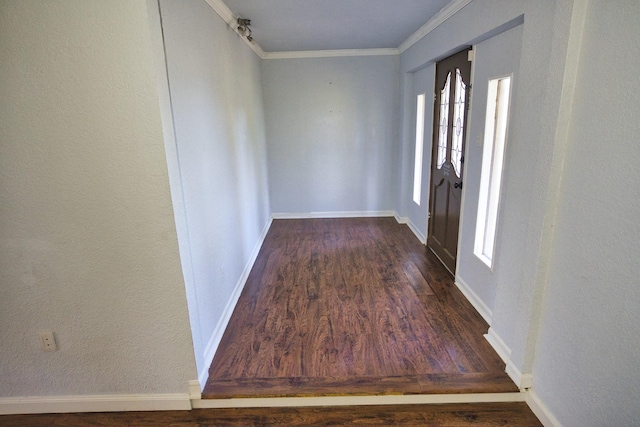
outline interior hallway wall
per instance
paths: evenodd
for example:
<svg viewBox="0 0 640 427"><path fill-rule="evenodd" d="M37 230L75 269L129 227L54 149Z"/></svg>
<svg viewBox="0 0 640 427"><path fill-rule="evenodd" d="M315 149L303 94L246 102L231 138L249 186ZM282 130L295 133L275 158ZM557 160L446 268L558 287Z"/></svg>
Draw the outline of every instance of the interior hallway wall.
<svg viewBox="0 0 640 427"><path fill-rule="evenodd" d="M477 212L484 145L484 139L488 84L489 79L512 75L511 111L517 111L519 107L517 90L519 77L518 70L522 45L522 24L514 28L494 36L475 45L475 62L473 66L473 87L464 166L464 188L465 194L463 206L458 253L458 269L456 273L456 282L462 283L474 292L486 307L486 313L489 317L493 311L496 289L496 282L493 269L500 269L504 256L497 250L494 257L495 262L494 267L490 268L474 255ZM521 140L513 138L507 134L502 189L510 188L512 192L519 189L506 186L510 176L517 175L518 170L512 170L511 153L520 151ZM501 217L509 214L510 205L503 203L499 206L505 211L499 214L497 230L502 231L500 224ZM509 200L509 195L501 195L504 199ZM496 241L503 239L507 236L499 236Z"/></svg>
<svg viewBox="0 0 640 427"><path fill-rule="evenodd" d="M540 263L540 248L551 227L547 217L547 199L550 193L555 137L557 129L573 1L563 0L544 2L484 0L474 0L401 55L401 70L403 79L411 72L451 54L467 46L479 43L522 23L522 40L519 70L520 77L516 83L516 96L510 120L509 146L511 150L506 166L512 173L505 177L497 249L500 259L494 268L492 285L495 289L491 329L500 353L508 364L510 374L519 383L523 373L530 373L532 349L534 345L546 270ZM403 147L413 145L410 131L403 131ZM403 159L403 177L408 176L409 162ZM410 189L404 188L402 197L410 200ZM406 94L407 86L403 80L402 86ZM402 123L406 126L407 122L403 116Z"/></svg>
<svg viewBox="0 0 640 427"><path fill-rule="evenodd" d="M348 212L373 212L394 210L396 197L394 191L398 184L396 164L399 108L399 64L397 56L369 56L365 57L340 57L301 59L269 59L263 61L262 66L268 146L268 166L272 212L279 213Z"/></svg>
<svg viewBox="0 0 640 427"><path fill-rule="evenodd" d="M640 4L632 0L612 2L592 0L588 4L569 130L569 145L564 161L564 169L549 279L533 370L534 390L563 426L636 426L640 418L640 326L638 321L640 265L637 258L640 253L640 170L637 165L640 155L638 140L640 133L640 82L637 76L640 54L640 32L636 29L640 18Z"/></svg>
<svg viewBox="0 0 640 427"><path fill-rule="evenodd" d="M403 174L400 179L400 194L407 194L408 197L399 198L397 203L405 205L396 209L406 215L408 224L422 242L426 242L429 205L429 190L432 156L432 141L433 137L431 132L434 110L434 104L433 100L435 75L435 63L431 63L419 70L405 75L407 89L402 95L407 98L402 101L405 125L403 129L408 135L408 139L412 143L404 144L402 157L407 162L406 167L400 169ZM417 109L417 99L420 94L425 94L423 149L422 155L420 204L415 203L412 196L414 190L415 156Z"/></svg>
<svg viewBox="0 0 640 427"><path fill-rule="evenodd" d="M245 43L204 0L161 0L160 4L175 134L175 150L169 157L174 202L184 223L178 228L197 366L200 380L204 380L226 323L225 316L229 316L234 296L240 289L242 276L269 220L269 203L262 91L260 73L260 60Z"/></svg>
<svg viewBox="0 0 640 427"><path fill-rule="evenodd" d="M146 8L144 1L116 0L106 2L79 0L49 1L2 0L0 8L0 216L0 396L36 396L188 393L188 381L196 376L184 285L171 201ZM59 349L55 352L42 352L38 332L54 331Z"/></svg>

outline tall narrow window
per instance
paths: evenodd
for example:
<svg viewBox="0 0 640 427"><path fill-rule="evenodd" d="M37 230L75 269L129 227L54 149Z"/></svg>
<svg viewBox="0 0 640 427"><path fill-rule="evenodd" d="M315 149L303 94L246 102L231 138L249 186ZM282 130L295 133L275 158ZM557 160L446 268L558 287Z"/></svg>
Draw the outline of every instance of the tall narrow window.
<svg viewBox="0 0 640 427"><path fill-rule="evenodd" d="M495 240L500 194L506 138L510 94L511 76L489 80L483 154L475 241L474 248L474 254L488 266L492 267L494 255Z"/></svg>
<svg viewBox="0 0 640 427"><path fill-rule="evenodd" d="M415 157L414 173L413 194L413 201L420 206L421 200L422 167L423 159L424 133L425 98L425 94L421 94L417 96L416 119Z"/></svg>

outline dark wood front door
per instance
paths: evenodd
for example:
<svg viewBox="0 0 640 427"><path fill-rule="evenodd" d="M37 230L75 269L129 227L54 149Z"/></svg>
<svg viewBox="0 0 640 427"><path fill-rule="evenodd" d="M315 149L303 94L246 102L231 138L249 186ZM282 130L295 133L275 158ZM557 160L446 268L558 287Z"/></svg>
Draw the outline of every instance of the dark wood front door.
<svg viewBox="0 0 640 427"><path fill-rule="evenodd" d="M461 198L462 193L465 133L470 87L470 78L471 64L468 60L468 49L440 61L436 65L436 74L431 176L430 185L429 218L427 245L436 254L451 273L455 273Z"/></svg>

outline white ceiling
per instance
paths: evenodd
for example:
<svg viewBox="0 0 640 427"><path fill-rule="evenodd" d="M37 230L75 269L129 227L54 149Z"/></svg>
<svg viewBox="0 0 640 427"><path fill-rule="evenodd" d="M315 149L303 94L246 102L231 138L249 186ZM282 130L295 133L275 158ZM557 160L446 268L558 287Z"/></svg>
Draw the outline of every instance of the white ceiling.
<svg viewBox="0 0 640 427"><path fill-rule="evenodd" d="M250 19L252 32L255 42L266 52L306 51L323 50L397 48L410 36L453 0L223 0L227 7L238 17Z"/></svg>

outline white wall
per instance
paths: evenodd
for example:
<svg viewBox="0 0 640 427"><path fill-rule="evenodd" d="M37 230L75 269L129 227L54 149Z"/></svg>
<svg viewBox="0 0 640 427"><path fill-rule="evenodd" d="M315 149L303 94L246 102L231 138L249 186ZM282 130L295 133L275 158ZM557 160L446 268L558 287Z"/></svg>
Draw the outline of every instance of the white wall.
<svg viewBox="0 0 640 427"><path fill-rule="evenodd" d="M200 379L205 378L215 350L224 328L243 275L269 218L269 210L264 123L260 74L260 60L204 0L173 1L161 0L160 4L175 132L175 147L168 160L172 168L173 197L184 223L179 232L196 360Z"/></svg>
<svg viewBox="0 0 640 427"><path fill-rule="evenodd" d="M474 46L475 54L475 61L473 65L473 93L469 118L468 136L464 166L464 199L458 253L458 267L455 281L465 283L485 305L489 314L493 311L496 288L494 272L473 254L474 248L479 191L483 152L488 80L513 74L513 89L511 99L518 100L517 85L519 78L518 71L522 41L522 24L509 30L494 36ZM509 161L511 153L518 150L519 140L513 140L508 134L505 153L505 164L511 166ZM505 167L503 182L519 172ZM498 217L499 224L502 216L507 214L510 207L502 203L503 212ZM503 253L497 253L495 259L496 263L495 268L499 268ZM519 107L514 103L510 106L514 111Z"/></svg>
<svg viewBox="0 0 640 427"><path fill-rule="evenodd" d="M576 89L569 129L569 147L566 155L549 279L534 365L534 390L563 426L636 426L640 419L640 324L637 311L640 306L639 263L640 170L637 164L640 154L638 139L640 132L640 82L637 77L640 52L640 34L637 30L640 14L640 4L632 0L613 2L595 0L589 2L576 83Z"/></svg>
<svg viewBox="0 0 640 427"><path fill-rule="evenodd" d="M268 146L269 178L272 211L276 213L357 212L389 211L395 209L395 189L397 185L396 150L398 127L399 93L398 56L369 56L302 59L271 59L263 61L262 66Z"/></svg>
<svg viewBox="0 0 640 427"><path fill-rule="evenodd" d="M146 9L144 1L5 1L0 2L0 251L0 393L1 397L140 393L187 393L187 381L196 378L187 307L171 202ZM60 350L48 354L39 350L38 331L54 330Z"/></svg>

